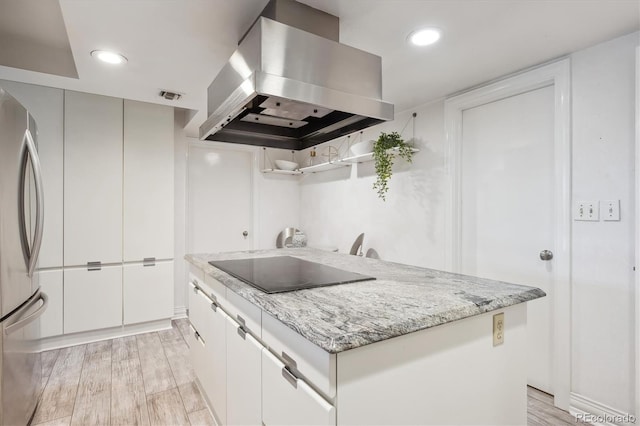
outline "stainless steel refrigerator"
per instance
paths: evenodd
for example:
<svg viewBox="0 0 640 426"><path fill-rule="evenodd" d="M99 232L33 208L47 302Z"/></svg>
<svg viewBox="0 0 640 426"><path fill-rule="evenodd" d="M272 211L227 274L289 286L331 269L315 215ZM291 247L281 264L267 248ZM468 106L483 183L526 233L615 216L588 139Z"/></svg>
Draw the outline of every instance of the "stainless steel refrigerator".
<svg viewBox="0 0 640 426"><path fill-rule="evenodd" d="M40 332L38 319L47 308L47 297L40 289L38 275L36 271L42 238L44 218L43 190L40 163L37 152L37 132L35 121L24 107L0 86L0 322L1 328L0 345L1 353L0 364L0 425L25 425L29 423L35 411L41 390Z"/></svg>

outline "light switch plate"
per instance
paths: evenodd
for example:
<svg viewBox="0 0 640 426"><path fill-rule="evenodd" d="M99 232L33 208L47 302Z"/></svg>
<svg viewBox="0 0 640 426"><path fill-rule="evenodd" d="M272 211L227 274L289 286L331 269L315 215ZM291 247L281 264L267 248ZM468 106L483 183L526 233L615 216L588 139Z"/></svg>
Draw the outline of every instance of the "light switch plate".
<svg viewBox="0 0 640 426"><path fill-rule="evenodd" d="M601 202L601 207L602 211L601 213L604 221L620 221L620 200L606 200Z"/></svg>
<svg viewBox="0 0 640 426"><path fill-rule="evenodd" d="M576 201L574 207L574 220L579 221L599 221L599 201Z"/></svg>

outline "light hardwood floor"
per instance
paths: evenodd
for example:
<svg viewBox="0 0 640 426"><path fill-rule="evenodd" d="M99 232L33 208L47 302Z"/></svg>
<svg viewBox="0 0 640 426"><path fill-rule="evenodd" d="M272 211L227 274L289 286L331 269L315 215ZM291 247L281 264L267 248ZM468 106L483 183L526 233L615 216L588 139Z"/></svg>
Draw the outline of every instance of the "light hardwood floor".
<svg viewBox="0 0 640 426"><path fill-rule="evenodd" d="M173 329L66 348L43 353L43 391L40 403L32 424L43 425L214 425L213 420L194 381L195 377L188 358L188 350L183 333L189 332L185 319L173 323Z"/></svg>
<svg viewBox="0 0 640 426"><path fill-rule="evenodd" d="M188 358L188 349L184 337L189 331L187 320L173 321L173 329L153 333L149 333L50 351L43 353L43 391L40 403L32 424L37 426L90 425L215 425L195 382L195 377ZM532 388L528 388L528 424L533 426L546 425L575 425L576 421L571 415L554 407L551 396Z"/></svg>

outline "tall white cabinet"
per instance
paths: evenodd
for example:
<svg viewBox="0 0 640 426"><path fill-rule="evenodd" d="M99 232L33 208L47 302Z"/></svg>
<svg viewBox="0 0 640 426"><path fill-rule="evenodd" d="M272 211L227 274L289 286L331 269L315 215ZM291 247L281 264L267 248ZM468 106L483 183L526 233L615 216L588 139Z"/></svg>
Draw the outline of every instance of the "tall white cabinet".
<svg viewBox="0 0 640 426"><path fill-rule="evenodd" d="M64 170L65 174L64 195L64 266L81 266L93 261L105 264L122 262L122 193L123 175L122 171L123 139L123 100L115 98L76 92L65 91L65 141Z"/></svg>
<svg viewBox="0 0 640 426"><path fill-rule="evenodd" d="M173 264L174 240L173 236L174 216L174 130L173 109L167 106L124 100L124 147L123 226L123 259L125 263L123 279L124 323L129 324L167 318L173 316Z"/></svg>

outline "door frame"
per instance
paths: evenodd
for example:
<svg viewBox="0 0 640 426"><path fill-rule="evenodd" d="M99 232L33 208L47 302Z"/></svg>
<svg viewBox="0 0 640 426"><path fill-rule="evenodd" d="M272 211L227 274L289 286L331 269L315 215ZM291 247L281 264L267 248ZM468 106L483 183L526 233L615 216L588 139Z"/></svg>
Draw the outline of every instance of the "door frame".
<svg viewBox="0 0 640 426"><path fill-rule="evenodd" d="M558 239L555 250L552 284L554 290L551 302L553 315L552 356L552 380L555 406L565 410L569 409L571 369L571 120L570 59L564 58L451 97L445 100L445 126L447 146L445 156L445 169L449 183L445 235L445 255L446 269L459 273L461 265L461 221L462 123L464 110L545 87L554 86L554 174L556 185L554 196L555 213L553 217L554 233Z"/></svg>
<svg viewBox="0 0 640 426"><path fill-rule="evenodd" d="M250 196L251 202L250 212L251 218L251 227L252 239L251 250L255 250L258 246L259 226L259 191L257 187L257 180L255 176L255 171L258 170L258 150L251 146L238 145L221 142L209 141L203 141L193 138L188 138L188 143L186 155L186 163L185 167L186 177L186 185L185 198L187 209L185 216L186 242L186 252L189 253L192 247L189 218L191 213L188 211L189 201L189 160L190 150L192 147L213 149L224 151L231 151L247 153L251 154L251 161L250 180L251 192Z"/></svg>

